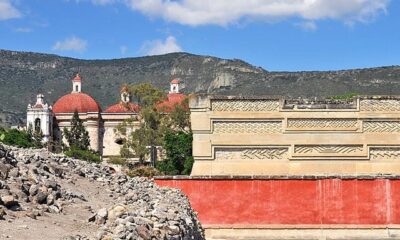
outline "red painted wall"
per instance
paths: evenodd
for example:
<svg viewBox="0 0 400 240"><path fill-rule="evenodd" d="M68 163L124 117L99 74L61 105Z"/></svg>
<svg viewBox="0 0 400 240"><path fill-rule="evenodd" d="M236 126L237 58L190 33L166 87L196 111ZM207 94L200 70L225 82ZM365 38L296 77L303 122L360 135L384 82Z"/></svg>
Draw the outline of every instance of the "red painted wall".
<svg viewBox="0 0 400 240"><path fill-rule="evenodd" d="M239 224L243 225L266 224L389 224L400 224L400 180L380 179L365 180L355 179L350 180L336 179L301 180L238 180L230 179L226 180L208 179L197 180L193 179L181 179L177 180L159 179L155 182L161 186L167 186L181 189L188 197L193 207L199 214L200 221L204 224Z"/></svg>

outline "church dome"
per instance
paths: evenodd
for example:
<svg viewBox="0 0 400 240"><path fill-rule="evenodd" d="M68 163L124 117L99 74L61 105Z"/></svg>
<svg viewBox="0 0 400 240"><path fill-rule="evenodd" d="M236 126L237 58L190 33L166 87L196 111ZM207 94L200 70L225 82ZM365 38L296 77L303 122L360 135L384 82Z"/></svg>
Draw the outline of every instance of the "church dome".
<svg viewBox="0 0 400 240"><path fill-rule="evenodd" d="M74 93L68 94L64 96L57 100L53 107L53 112L56 113L72 113L76 111L78 111L78 113L97 112L101 112L101 108L97 102L90 96L84 93L78 92L80 93Z"/></svg>
<svg viewBox="0 0 400 240"><path fill-rule="evenodd" d="M169 93L167 99L162 102L157 104L157 109L163 112L170 112L174 109L175 105L182 105L183 101L188 97L186 95L179 93ZM187 107L183 105L185 108Z"/></svg>
<svg viewBox="0 0 400 240"><path fill-rule="evenodd" d="M130 102L128 103L124 103L120 102L120 103L113 105L107 108L104 112L107 113L134 113L138 112L140 108L139 107L138 105Z"/></svg>

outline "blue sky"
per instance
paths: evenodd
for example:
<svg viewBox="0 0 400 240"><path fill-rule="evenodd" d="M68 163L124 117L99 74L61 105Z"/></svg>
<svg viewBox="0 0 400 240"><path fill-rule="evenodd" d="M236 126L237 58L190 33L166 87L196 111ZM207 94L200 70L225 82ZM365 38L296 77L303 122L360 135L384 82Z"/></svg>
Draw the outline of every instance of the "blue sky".
<svg viewBox="0 0 400 240"><path fill-rule="evenodd" d="M161 54L170 52L181 51L224 58L238 58L271 71L330 70L395 65L400 65L400 1L390 0L210 0L46 0L0 0L0 49L41 52L86 59L106 59Z"/></svg>

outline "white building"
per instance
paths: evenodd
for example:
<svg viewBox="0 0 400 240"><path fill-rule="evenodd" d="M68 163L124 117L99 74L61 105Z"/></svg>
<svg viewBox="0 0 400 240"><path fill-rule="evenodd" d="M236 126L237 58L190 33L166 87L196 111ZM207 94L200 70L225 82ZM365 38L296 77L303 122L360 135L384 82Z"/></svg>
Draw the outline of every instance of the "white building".
<svg viewBox="0 0 400 240"><path fill-rule="evenodd" d="M39 94L38 93L36 103L32 106L30 103L27 108L27 128L35 132L41 132L43 135L43 142L47 142L52 134L52 130L53 122L52 124L53 116L52 107L45 103L44 102L44 98L43 94Z"/></svg>

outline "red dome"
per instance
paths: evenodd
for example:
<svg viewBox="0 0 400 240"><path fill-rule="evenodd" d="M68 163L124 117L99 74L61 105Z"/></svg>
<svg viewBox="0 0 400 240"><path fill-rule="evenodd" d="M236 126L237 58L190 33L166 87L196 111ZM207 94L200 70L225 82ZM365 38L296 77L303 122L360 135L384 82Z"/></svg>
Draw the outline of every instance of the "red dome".
<svg viewBox="0 0 400 240"><path fill-rule="evenodd" d="M139 107L137 104L131 103L123 104L125 103L119 103L114 105L113 105L107 108L104 112L107 113L129 113L138 112L140 108Z"/></svg>
<svg viewBox="0 0 400 240"><path fill-rule="evenodd" d="M164 112L171 112L175 105L180 104L186 99L186 95L179 93L169 93L168 95L168 99L162 102L157 105L157 109L158 109Z"/></svg>
<svg viewBox="0 0 400 240"><path fill-rule="evenodd" d="M71 113L75 112L75 110L79 112L80 113L95 112L101 112L101 108L97 102L90 96L86 94L82 93L72 93L64 96L57 100L53 107L53 112L56 113Z"/></svg>
<svg viewBox="0 0 400 240"><path fill-rule="evenodd" d="M177 79L173 79L171 82L171 84L178 84L181 82Z"/></svg>

